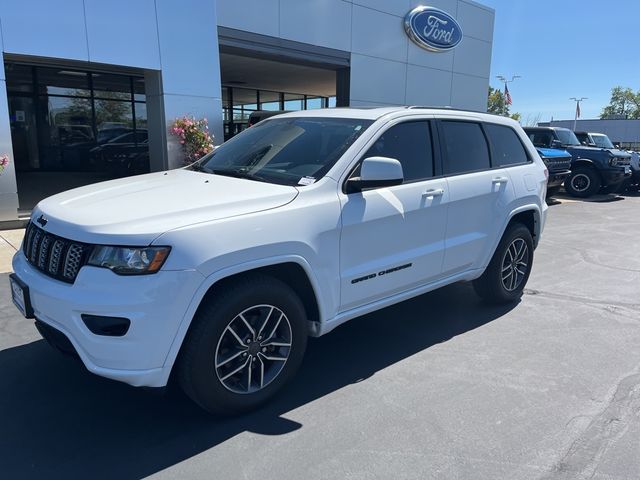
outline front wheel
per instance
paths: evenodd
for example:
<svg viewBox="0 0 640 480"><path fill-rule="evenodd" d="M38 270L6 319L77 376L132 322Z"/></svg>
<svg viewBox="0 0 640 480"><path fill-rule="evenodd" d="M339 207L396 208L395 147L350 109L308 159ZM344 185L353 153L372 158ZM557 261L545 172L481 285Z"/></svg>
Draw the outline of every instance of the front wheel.
<svg viewBox="0 0 640 480"><path fill-rule="evenodd" d="M601 181L597 172L592 168L579 167L572 171L570 175L564 182L565 190L572 196L580 198L587 198L599 192L601 185Z"/></svg>
<svg viewBox="0 0 640 480"><path fill-rule="evenodd" d="M519 223L513 223L505 232L490 262L482 276L473 281L474 288L480 297L491 303L507 303L516 301L521 297L530 274L533 260L533 242L531 233L527 227Z"/></svg>
<svg viewBox="0 0 640 480"><path fill-rule="evenodd" d="M226 285L204 300L195 316L183 346L177 367L178 381L187 395L205 410L219 414L232 414L254 409L266 402L282 388L294 375L300 366L306 346L307 338L305 309L295 292L288 286L277 279L261 275L250 275Z"/></svg>

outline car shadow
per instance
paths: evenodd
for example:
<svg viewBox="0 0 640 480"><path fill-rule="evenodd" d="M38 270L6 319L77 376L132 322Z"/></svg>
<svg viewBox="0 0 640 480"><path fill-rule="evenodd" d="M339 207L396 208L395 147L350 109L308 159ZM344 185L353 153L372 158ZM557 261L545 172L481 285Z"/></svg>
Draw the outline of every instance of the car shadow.
<svg viewBox="0 0 640 480"><path fill-rule="evenodd" d="M620 201L624 200L623 194L619 193L599 193L586 198L575 197L568 194L563 191L557 194L553 197L558 203L562 203L562 200L568 200L574 202L597 203L606 203ZM548 201L547 199L547 204L550 205Z"/></svg>
<svg viewBox="0 0 640 480"><path fill-rule="evenodd" d="M511 310L515 305L495 307L482 304L469 284L459 283L348 322L324 337L310 340L307 353L301 370L289 386L269 404L258 411L232 418L219 418L208 415L179 393L159 395L92 375L73 359L61 355L41 340L0 351L0 462L3 478L73 478L84 475L94 478L138 478L155 473L209 449L244 431L256 432L265 435L280 435L304 427L299 423L283 418L288 412L351 384L365 380L385 368L426 349L489 323Z"/></svg>

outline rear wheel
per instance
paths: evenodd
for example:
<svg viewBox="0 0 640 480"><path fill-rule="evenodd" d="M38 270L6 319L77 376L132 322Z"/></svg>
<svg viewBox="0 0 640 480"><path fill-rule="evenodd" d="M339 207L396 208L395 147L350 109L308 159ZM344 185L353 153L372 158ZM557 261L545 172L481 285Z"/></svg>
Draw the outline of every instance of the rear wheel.
<svg viewBox="0 0 640 480"><path fill-rule="evenodd" d="M186 394L208 412L223 414L237 413L256 408L270 399L291 379L300 366L306 346L307 339L305 310L301 302L292 289L277 279L260 275L251 275L227 285L205 300L197 312L183 346L178 365L178 380Z"/></svg>
<svg viewBox="0 0 640 480"><path fill-rule="evenodd" d="M514 223L507 229L483 275L473 282L474 288L480 297L491 303L507 303L515 301L521 297L530 274L533 260L533 242L531 233L527 227L519 223Z"/></svg>
<svg viewBox="0 0 640 480"><path fill-rule="evenodd" d="M577 167L564 182L565 190L571 195L575 197L584 198L594 195L600 190L601 185L601 181L599 176L595 169L588 167Z"/></svg>

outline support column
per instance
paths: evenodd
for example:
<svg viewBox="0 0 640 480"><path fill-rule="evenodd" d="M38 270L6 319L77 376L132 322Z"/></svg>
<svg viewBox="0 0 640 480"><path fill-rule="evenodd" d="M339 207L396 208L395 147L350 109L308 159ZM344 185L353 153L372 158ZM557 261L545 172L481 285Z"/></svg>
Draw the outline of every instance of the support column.
<svg viewBox="0 0 640 480"><path fill-rule="evenodd" d="M180 2L156 2L161 68L161 72L148 72L145 76L148 91L147 96L151 166L152 170L181 167L181 145L169 133L169 129L175 118L186 115L207 119L216 145L223 142L223 124L219 52L218 48L216 2L209 0L184 0Z"/></svg>
<svg viewBox="0 0 640 480"><path fill-rule="evenodd" d="M8 163L0 173L0 221L18 220L18 200L14 158L12 146L8 100L3 55L0 47L0 158L7 157Z"/></svg>

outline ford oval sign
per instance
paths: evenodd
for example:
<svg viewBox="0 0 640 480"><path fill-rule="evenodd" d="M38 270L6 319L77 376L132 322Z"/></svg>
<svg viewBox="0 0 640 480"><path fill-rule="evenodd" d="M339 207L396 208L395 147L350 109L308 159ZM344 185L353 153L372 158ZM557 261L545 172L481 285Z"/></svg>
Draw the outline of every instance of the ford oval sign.
<svg viewBox="0 0 640 480"><path fill-rule="evenodd" d="M441 52L450 50L456 47L461 41L463 37L462 29L455 19L447 13L437 8L425 6L418 6L409 12L405 17L405 29L408 35L415 43L421 47L434 52Z"/></svg>

